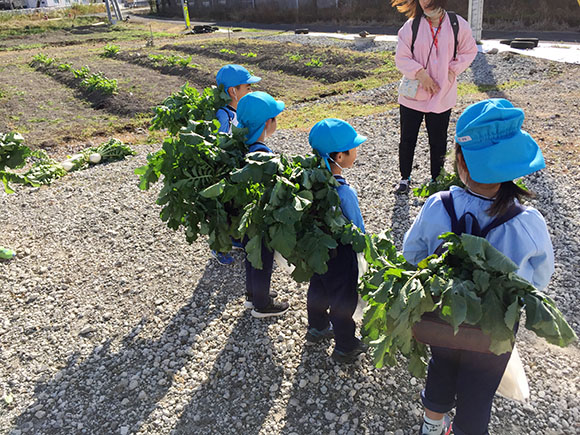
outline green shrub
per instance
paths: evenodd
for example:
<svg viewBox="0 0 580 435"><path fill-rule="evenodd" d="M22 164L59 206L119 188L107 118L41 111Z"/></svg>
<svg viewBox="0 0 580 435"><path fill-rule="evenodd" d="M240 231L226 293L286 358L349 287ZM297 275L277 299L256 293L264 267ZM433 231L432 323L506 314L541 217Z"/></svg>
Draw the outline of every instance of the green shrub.
<svg viewBox="0 0 580 435"><path fill-rule="evenodd" d="M90 92L97 91L103 94L109 95L113 94L117 92L117 79L108 79L100 72L91 75L82 80L81 85L85 89Z"/></svg>
<svg viewBox="0 0 580 435"><path fill-rule="evenodd" d="M121 48L117 45L109 44L104 47L104 51L102 54L103 57L110 57L108 58L114 57L119 53L120 49Z"/></svg>

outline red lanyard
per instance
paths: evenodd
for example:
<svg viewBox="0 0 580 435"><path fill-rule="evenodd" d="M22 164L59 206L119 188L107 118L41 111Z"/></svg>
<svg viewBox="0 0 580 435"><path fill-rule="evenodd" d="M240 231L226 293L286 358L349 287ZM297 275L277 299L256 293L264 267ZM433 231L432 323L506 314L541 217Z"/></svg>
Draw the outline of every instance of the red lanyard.
<svg viewBox="0 0 580 435"><path fill-rule="evenodd" d="M442 19L440 21L436 31L434 33L433 26L430 20L427 21L429 21L430 29L433 39L434 44L437 49L438 47L438 41L437 39L439 31L440 31L443 19L443 16Z"/></svg>

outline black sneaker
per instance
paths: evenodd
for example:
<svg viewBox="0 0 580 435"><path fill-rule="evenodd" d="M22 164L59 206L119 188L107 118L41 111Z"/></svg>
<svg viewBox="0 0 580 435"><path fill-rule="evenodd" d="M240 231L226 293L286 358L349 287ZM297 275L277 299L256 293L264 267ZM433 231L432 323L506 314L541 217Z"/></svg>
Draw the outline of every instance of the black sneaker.
<svg viewBox="0 0 580 435"><path fill-rule="evenodd" d="M357 359L360 354L364 353L368 350L368 346L359 339L356 347L352 350L348 352L343 352L336 349L333 352L331 356L333 359L339 363L351 364Z"/></svg>
<svg viewBox="0 0 580 435"><path fill-rule="evenodd" d="M248 293L246 293L246 298L244 302L244 307L250 309L254 308L253 301L253 295ZM269 296L273 299L275 299L278 295L276 291L270 291Z"/></svg>
<svg viewBox="0 0 580 435"><path fill-rule="evenodd" d="M330 339L334 337L334 330L330 326L322 330L319 330L315 328L309 328L307 332L305 337L307 342L313 343L317 343L326 339Z"/></svg>
<svg viewBox="0 0 580 435"><path fill-rule="evenodd" d="M251 316L258 318L265 318L279 316L284 314L289 308L289 304L286 302L276 302L271 298L269 305L262 309L258 309L254 307L251 312Z"/></svg>
<svg viewBox="0 0 580 435"><path fill-rule="evenodd" d="M410 189L409 184L410 186L410 180L408 179L402 179L399 183L399 184L396 190L395 191L396 194L404 194L408 193Z"/></svg>

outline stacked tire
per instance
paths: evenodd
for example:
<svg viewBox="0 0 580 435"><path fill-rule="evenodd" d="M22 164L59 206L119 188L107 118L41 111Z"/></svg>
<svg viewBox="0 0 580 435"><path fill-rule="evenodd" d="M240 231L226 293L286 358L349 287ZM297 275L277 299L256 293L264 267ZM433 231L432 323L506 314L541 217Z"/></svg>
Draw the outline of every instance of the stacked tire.
<svg viewBox="0 0 580 435"><path fill-rule="evenodd" d="M515 38L513 39L508 39L500 40L500 43L508 45L512 48L521 49L532 49L538 46L539 40L538 38Z"/></svg>

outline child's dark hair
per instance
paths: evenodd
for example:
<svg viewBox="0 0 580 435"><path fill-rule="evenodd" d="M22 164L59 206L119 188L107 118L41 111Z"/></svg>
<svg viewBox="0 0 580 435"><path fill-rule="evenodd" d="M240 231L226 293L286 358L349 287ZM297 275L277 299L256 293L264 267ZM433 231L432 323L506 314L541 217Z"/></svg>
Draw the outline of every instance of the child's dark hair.
<svg viewBox="0 0 580 435"><path fill-rule="evenodd" d="M503 215L508 209L516 198L520 203L525 198L531 198L535 197L535 194L518 186L512 181L501 182L500 188L492 204L486 212L490 216L494 217ZM463 158L463 154L460 145L456 144L455 147L455 155L456 153L455 165L457 165L457 156L461 155ZM457 167L455 169L457 173Z"/></svg>
<svg viewBox="0 0 580 435"><path fill-rule="evenodd" d="M423 9L421 8L419 0L391 0L391 5L397 8L398 11L403 14L409 18L413 18L422 15ZM431 0L427 7L430 8L436 8L440 7L445 9L447 5L447 0Z"/></svg>

